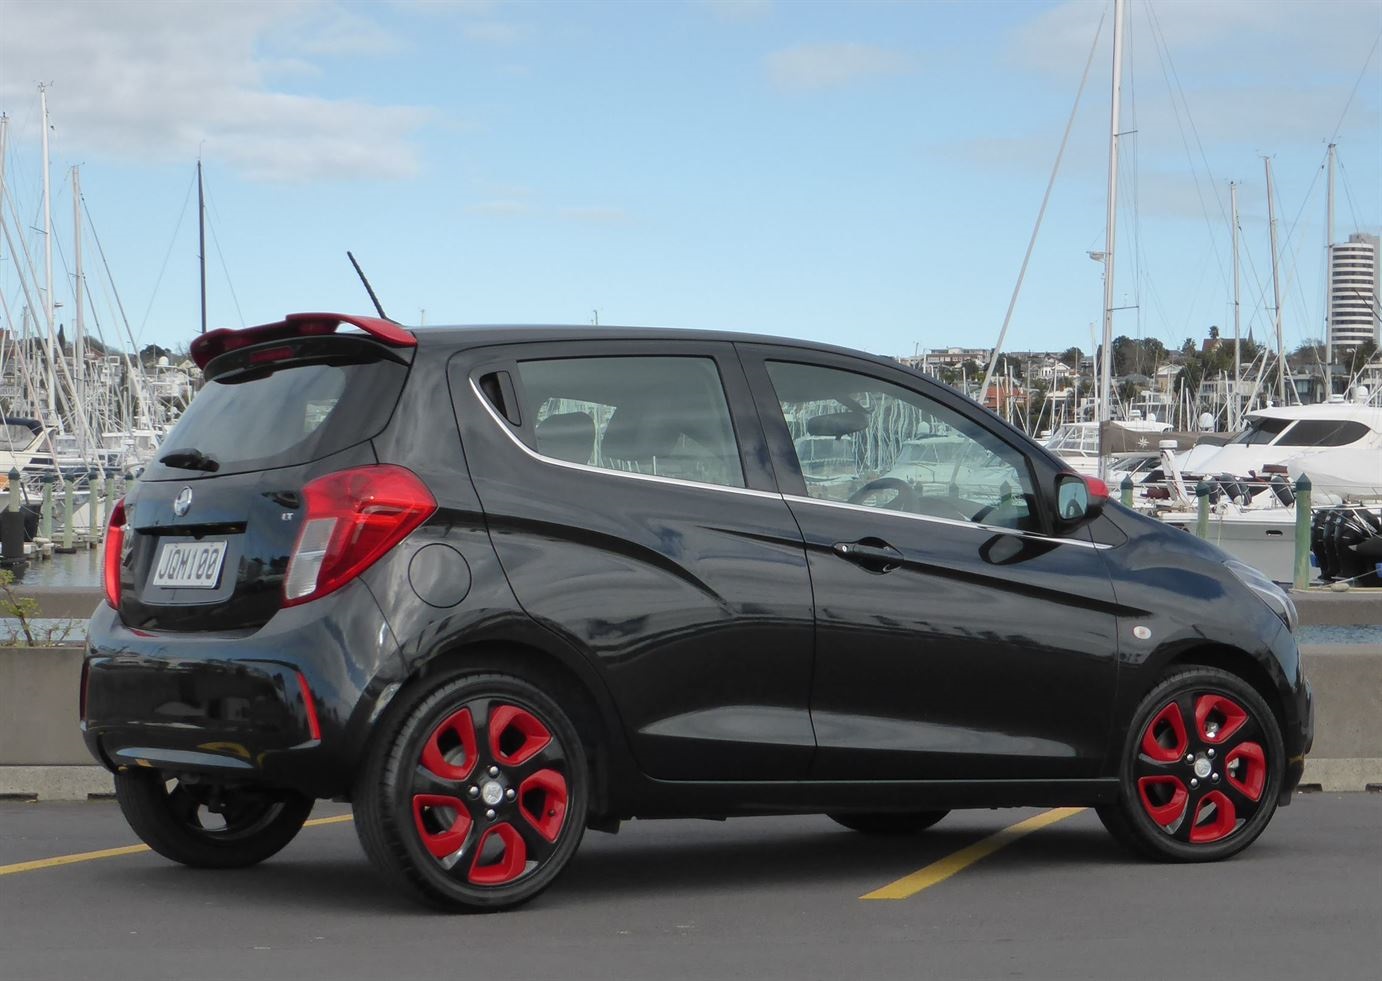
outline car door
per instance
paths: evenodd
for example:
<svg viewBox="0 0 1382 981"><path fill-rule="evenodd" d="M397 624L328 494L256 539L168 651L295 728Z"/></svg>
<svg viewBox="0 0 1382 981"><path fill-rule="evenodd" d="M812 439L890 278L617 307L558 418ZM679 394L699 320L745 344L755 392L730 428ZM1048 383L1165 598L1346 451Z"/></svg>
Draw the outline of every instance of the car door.
<svg viewBox="0 0 1382 981"><path fill-rule="evenodd" d="M799 530L775 484L762 433L739 362L730 343L630 340L530 344L459 354L450 367L450 382L467 459L500 562L524 611L597 663L608 683L639 765L660 779L788 779L805 775L814 747L809 708L813 624L808 569Z"/></svg>
<svg viewBox="0 0 1382 981"><path fill-rule="evenodd" d="M876 362L785 347L739 345L789 505L805 537L816 608L816 657L810 709L818 745L811 775L825 779L1001 779L1076 778L1096 775L1106 752L1116 668L1114 598L1099 548L1084 531L1056 535L1047 516L1056 467L995 418L956 393ZM795 447L824 438L836 441L836 453L811 444L813 459L833 459L832 468L799 466Z"/></svg>

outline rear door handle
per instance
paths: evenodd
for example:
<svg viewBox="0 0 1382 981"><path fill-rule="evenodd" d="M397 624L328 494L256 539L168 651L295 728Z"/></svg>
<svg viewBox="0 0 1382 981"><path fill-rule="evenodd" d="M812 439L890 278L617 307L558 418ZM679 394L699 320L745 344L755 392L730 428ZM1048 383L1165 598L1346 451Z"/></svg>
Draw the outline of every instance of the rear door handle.
<svg viewBox="0 0 1382 981"><path fill-rule="evenodd" d="M854 542L838 542L831 547L835 554L862 567L868 571L881 574L891 571L903 563L903 554L884 540L870 537Z"/></svg>

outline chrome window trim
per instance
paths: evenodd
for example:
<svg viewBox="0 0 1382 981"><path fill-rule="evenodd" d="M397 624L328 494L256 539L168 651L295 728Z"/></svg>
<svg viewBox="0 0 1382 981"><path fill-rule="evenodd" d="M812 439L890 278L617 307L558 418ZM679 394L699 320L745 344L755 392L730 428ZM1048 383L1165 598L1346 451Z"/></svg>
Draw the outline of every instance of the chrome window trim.
<svg viewBox="0 0 1382 981"><path fill-rule="evenodd" d="M961 528L975 529L991 534L1004 534L1026 539L1100 550L1112 548L1112 545L1071 538L1049 536L1023 530L931 515L924 515L827 500L797 495L782 495L789 504L805 504L846 510L946 525Z"/></svg>
<svg viewBox="0 0 1382 981"><path fill-rule="evenodd" d="M544 455L531 448L514 433L511 425L504 420L479 388L475 378L471 377L468 382L476 399L499 428L517 448L530 458L542 463L575 471L633 479L689 488L717 491L775 500L785 500L781 493L763 491L746 487L740 487L687 480L665 476L624 471L576 463Z"/></svg>

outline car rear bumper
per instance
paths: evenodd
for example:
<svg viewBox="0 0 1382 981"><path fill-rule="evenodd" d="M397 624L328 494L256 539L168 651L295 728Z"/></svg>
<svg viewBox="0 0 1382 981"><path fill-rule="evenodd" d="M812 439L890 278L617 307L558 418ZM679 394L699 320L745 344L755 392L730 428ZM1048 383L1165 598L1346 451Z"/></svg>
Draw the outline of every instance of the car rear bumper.
<svg viewBox="0 0 1382 981"><path fill-rule="evenodd" d="M367 587L358 582L320 600L281 611L259 630L226 632L153 632L125 627L114 610L103 606L91 619L83 674L82 729L87 748L112 771L136 765L221 780L291 788L320 798L347 794L371 723L401 677L402 664L393 635Z"/></svg>

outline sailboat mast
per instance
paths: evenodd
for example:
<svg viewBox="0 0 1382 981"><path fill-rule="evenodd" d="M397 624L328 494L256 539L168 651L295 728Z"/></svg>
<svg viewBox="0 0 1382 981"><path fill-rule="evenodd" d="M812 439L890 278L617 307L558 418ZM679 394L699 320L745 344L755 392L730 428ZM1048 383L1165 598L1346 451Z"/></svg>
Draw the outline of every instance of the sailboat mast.
<svg viewBox="0 0 1382 981"><path fill-rule="evenodd" d="M1105 426L1111 419L1112 358L1115 252L1117 203L1118 148L1121 100L1122 56L1125 0L1115 0L1114 15L1109 154L1106 230L1106 240L1104 252L1104 278L1102 352L1100 372L1098 415L1100 438L1099 473L1102 478L1106 473L1106 459L1102 446Z"/></svg>
<svg viewBox="0 0 1382 981"><path fill-rule="evenodd" d="M53 256L50 189L49 128L46 100L46 85L40 83L39 88L42 125L42 167L43 171L42 190L44 221L46 295L44 308L47 329L46 340L46 403L48 415L44 421L45 425L52 425L56 422L55 379L55 312L52 267Z"/></svg>
<svg viewBox="0 0 1382 981"><path fill-rule="evenodd" d="M72 166L72 183L74 226L75 304L75 329L73 361L75 401L80 420L76 427L82 459L88 459L86 402L84 388L85 363L84 350L84 276L82 262L81 194L80 189L79 166Z"/></svg>
<svg viewBox="0 0 1382 981"><path fill-rule="evenodd" d="M199 250L201 334L205 334L207 325L206 306L206 274L205 251L205 208L202 171L202 162L199 157L197 164L198 206Z"/></svg>
<svg viewBox="0 0 1382 981"><path fill-rule="evenodd" d="M1332 342L1332 246L1334 238L1335 166L1336 145L1332 143L1328 144L1327 164L1326 258L1325 275L1325 289L1326 293L1324 334L1325 348L1324 380L1326 402L1332 395L1332 363L1333 359Z"/></svg>
<svg viewBox="0 0 1382 981"><path fill-rule="evenodd" d="M1282 405L1286 404L1286 390L1284 344L1283 336L1277 236L1277 224L1274 205L1274 189L1270 156L1264 156L1267 190L1274 300L1275 329L1278 363L1278 396Z"/></svg>
<svg viewBox="0 0 1382 981"><path fill-rule="evenodd" d="M1241 316L1240 281L1239 224L1237 197L1238 182L1230 181L1233 287L1234 359L1234 365L1231 392L1231 405L1228 423L1230 431L1236 431L1240 426L1241 412L1239 382L1241 375Z"/></svg>

